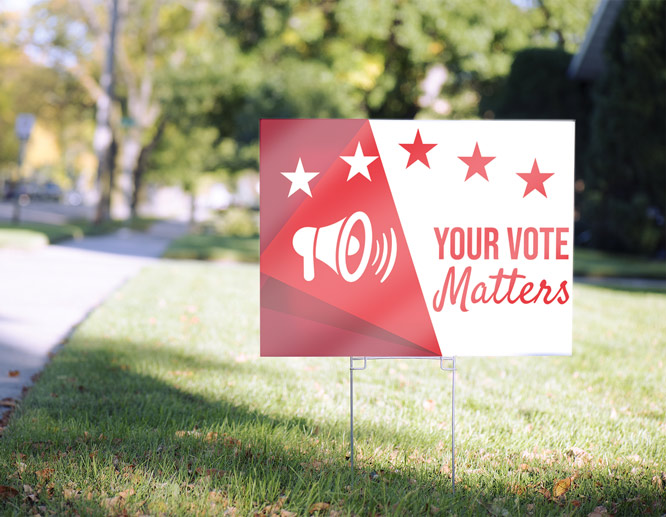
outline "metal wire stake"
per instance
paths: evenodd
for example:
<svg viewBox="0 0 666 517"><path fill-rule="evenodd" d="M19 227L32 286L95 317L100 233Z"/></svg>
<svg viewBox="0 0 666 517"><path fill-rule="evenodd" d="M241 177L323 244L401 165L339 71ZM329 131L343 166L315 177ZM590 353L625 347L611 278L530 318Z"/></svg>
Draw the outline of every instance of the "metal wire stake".
<svg viewBox="0 0 666 517"><path fill-rule="evenodd" d="M438 359L440 362L440 368L444 371L452 371L452 424L451 437L452 441L451 452L452 486L452 491L455 495L455 383L456 361L456 357L373 357L356 357L350 356L350 457L351 479L351 487L354 488L354 446L353 423L353 374L354 370L362 370L366 369L368 360L387 359ZM363 359L363 367L354 367L354 359L360 360ZM451 369L444 367L444 359L452 361Z"/></svg>
<svg viewBox="0 0 666 517"><path fill-rule="evenodd" d="M350 454L351 476L351 486L353 489L354 483L354 446L353 423L353 374L354 370L353 365L353 357L350 357Z"/></svg>
<svg viewBox="0 0 666 517"><path fill-rule="evenodd" d="M456 360L453 356L452 363L452 491L455 496L455 382L456 364Z"/></svg>

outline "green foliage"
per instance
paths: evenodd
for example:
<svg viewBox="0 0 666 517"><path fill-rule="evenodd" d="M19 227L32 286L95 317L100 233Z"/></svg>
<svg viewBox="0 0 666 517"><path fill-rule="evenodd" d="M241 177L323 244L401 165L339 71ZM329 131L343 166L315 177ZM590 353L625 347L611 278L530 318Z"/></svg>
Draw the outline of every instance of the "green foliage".
<svg viewBox="0 0 666 517"><path fill-rule="evenodd" d="M168 123L164 133L164 137L154 155L152 161L154 168L148 173L148 179L158 180L165 183L181 183L186 191L193 193L196 189L196 179L201 173L213 170L217 164L215 152L215 142L218 132L212 127L197 127L181 128L177 123Z"/></svg>
<svg viewBox="0 0 666 517"><path fill-rule="evenodd" d="M238 207L230 207L216 215L212 220L197 226L187 235L173 241L164 254L164 258L246 262L259 262L259 239L258 212L249 209Z"/></svg>
<svg viewBox="0 0 666 517"><path fill-rule="evenodd" d="M1 515L57 514L62 515L156 514L179 515L255 515L270 505L305 517L315 503L324 502L341 515L588 515L599 506L612 515L661 515L666 511L663 385L666 294L631 293L576 285L573 357L458 358L456 378L456 495L450 492L450 374L441 371L436 361L370 361L367 370L355 373L355 483L351 489L348 453L349 358L259 358L259 275L258 266L163 262L145 269L81 324L20 403L0 440L0 484L14 488L19 494L0 498ZM553 496L557 481L572 481L564 495Z"/></svg>
<svg viewBox="0 0 666 517"><path fill-rule="evenodd" d="M664 253L666 246L666 233L664 222L666 211L666 75L666 3L649 0L636 0L625 3L607 43L607 69L595 92L595 108L593 116L591 138L585 173L585 201L582 216L587 226L590 244L603 249L646 254Z"/></svg>
<svg viewBox="0 0 666 517"><path fill-rule="evenodd" d="M510 72L496 97L484 97L480 104L480 112L487 114L492 113L493 117L500 119L538 119L553 120L564 119L576 121L576 176L581 177L584 166L584 150L589 144L589 127L592 105L587 86L571 79L567 75L567 70L572 57L570 53L560 48L529 48L516 53ZM581 200L580 193L577 193L577 205Z"/></svg>
<svg viewBox="0 0 666 517"><path fill-rule="evenodd" d="M68 75L51 68L33 62L15 45L5 45L0 38L0 122L0 170L11 171L15 169L18 156L19 143L14 132L14 125L17 114L24 112L35 114L40 124L53 132L62 151L61 169L70 167L78 154L75 149L81 143L80 134L82 127L81 119L92 115L90 101L78 84Z"/></svg>
<svg viewBox="0 0 666 517"><path fill-rule="evenodd" d="M598 0L533 0L536 33L533 41L541 46L551 46L554 41L559 48L574 53L583 41L591 14L598 5Z"/></svg>
<svg viewBox="0 0 666 517"><path fill-rule="evenodd" d="M17 225L11 223L1 222L0 227L3 235L2 239L3 243L0 247L23 247L24 238L29 235L40 237L31 242L37 247L40 244L56 243L63 240L72 239L78 239L82 238L85 232L83 227L76 223L60 225L30 222L22 222Z"/></svg>
<svg viewBox="0 0 666 517"><path fill-rule="evenodd" d="M179 238L172 242L164 254L164 258L178 259L235 262L242 262L257 263L259 259L259 240L257 236L247 237L222 235L205 232L196 232Z"/></svg>
<svg viewBox="0 0 666 517"><path fill-rule="evenodd" d="M223 236L252 237L258 237L259 233L258 220L259 213L255 211L238 207L231 207L223 211L210 223L212 231Z"/></svg>
<svg viewBox="0 0 666 517"><path fill-rule="evenodd" d="M444 115L459 118L475 116L480 95L493 95L500 82L499 78L508 72L513 53L537 38L553 33L553 19L545 21L538 6L522 9L507 0L482 3L459 0L415 2L397 2L390 0L343 1L315 6L299 0L287 1L232 0L225 3L219 23L223 33L237 44L240 51L238 73L231 89L219 93L210 118L220 130L221 138L234 138L241 149L247 146L254 148L258 135L258 120L263 117L361 117L386 118L441 117L442 113L420 105L421 84L431 66L443 63L449 73L439 93L450 108ZM588 0L576 8L578 16L587 19L591 10ZM579 36L583 29L577 26L566 28ZM256 156L253 163L243 163L243 167L256 166Z"/></svg>
<svg viewBox="0 0 666 517"><path fill-rule="evenodd" d="M595 0L552 0L471 2L467 0L426 0L412 3L393 0L348 0L314 3L303 0L230 0L223 2L164 3L153 0L130 1L123 15L117 60L117 99L112 122L120 146L119 157L125 170L134 158L130 151L139 143L145 152L137 162L134 178L139 185L146 164L152 180L181 184L194 191L201 171L227 174L258 166L258 123L260 118L332 117L413 118L477 118L479 98L496 97L516 52L528 46L557 46L572 51L581 39ZM102 63L104 34L109 20L105 3L40 1L33 7L29 24L29 42L55 64L69 69L93 98ZM435 66L445 71L442 81L425 101L422 82ZM119 125L122 116L131 117L135 125L130 128Z"/></svg>
<svg viewBox="0 0 666 517"><path fill-rule="evenodd" d="M584 126L589 103L584 86L568 78L566 74L572 55L564 50L547 48L530 48L517 52L500 96L492 105L488 99L482 107L494 108L496 118L505 119L579 119L580 114L584 116L583 120L577 120L579 126Z"/></svg>
<svg viewBox="0 0 666 517"><path fill-rule="evenodd" d="M6 222L0 222L0 247L19 248L26 248L38 247L42 244L51 244L70 239L80 239L87 235L101 235L115 231L123 227L127 227L136 231L146 231L156 220L149 218L136 218L125 221L107 221L101 224L95 224L87 220L74 220L64 224L53 224L33 222L22 222L17 225Z"/></svg>

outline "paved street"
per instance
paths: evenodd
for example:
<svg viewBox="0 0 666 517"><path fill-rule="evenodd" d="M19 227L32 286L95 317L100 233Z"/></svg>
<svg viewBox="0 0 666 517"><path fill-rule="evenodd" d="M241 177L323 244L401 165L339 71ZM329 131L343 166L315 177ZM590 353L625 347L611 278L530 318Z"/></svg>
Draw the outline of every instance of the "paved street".
<svg viewBox="0 0 666 517"><path fill-rule="evenodd" d="M0 398L19 398L23 387L29 384L31 376L42 370L48 359L48 354L67 337L72 328L84 319L88 313L143 266L161 255L171 240L187 231L185 223L163 222L153 226L148 234L136 233L129 230L121 230L111 235L92 237L50 246L34 251L0 250ZM8 408L0 406L0 416ZM15 376L10 376L9 371L20 372Z"/></svg>

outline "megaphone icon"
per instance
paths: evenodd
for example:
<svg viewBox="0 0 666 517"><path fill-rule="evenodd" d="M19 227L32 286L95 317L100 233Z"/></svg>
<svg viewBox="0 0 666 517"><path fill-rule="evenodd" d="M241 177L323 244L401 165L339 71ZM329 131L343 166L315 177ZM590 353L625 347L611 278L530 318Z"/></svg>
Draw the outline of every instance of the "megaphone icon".
<svg viewBox="0 0 666 517"><path fill-rule="evenodd" d="M351 283L356 281L362 276L369 264L372 248L372 227L369 217L364 212L358 211L349 216L325 227L303 227L296 231L293 237L292 244L294 249L303 259L303 273L305 281L311 281L315 278L314 263L315 258L325 263L337 274L341 275L344 280ZM396 259L395 233L391 227L391 245L389 253L386 235L382 233L383 241L382 259L375 272L376 276L386 263L386 259L390 258L381 282L384 282L392 270ZM359 264L353 272L349 270L346 257L356 255L360 250L360 242L351 232L356 223L361 223L364 233L364 242L362 254ZM375 256L371 265L375 266L380 254L380 245L377 239Z"/></svg>

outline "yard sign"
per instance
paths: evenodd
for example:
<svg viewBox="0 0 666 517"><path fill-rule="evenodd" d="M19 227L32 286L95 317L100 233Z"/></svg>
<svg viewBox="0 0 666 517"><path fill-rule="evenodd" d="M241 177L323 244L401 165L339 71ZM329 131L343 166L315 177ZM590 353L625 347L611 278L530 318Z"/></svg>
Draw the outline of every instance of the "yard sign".
<svg viewBox="0 0 666 517"><path fill-rule="evenodd" d="M351 120L262 120L260 130L261 212L261 356L486 356L532 354L572 354L572 298L574 127L573 121L416 121Z"/></svg>

